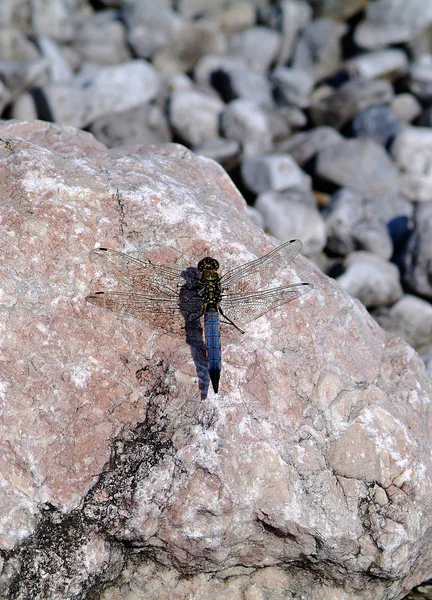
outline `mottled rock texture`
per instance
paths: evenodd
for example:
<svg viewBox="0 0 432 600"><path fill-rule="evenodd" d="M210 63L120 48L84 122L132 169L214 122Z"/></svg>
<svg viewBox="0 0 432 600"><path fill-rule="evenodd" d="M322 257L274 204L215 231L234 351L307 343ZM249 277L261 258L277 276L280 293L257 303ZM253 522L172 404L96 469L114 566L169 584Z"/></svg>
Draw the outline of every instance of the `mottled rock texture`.
<svg viewBox="0 0 432 600"><path fill-rule="evenodd" d="M220 166L177 145L131 147L109 150L85 132L41 122L1 124L0 173L1 190L0 339L0 479L0 598L7 600L91 598L121 573L117 586L106 591L104 598L162 598L236 598L255 597L325 599L397 599L431 574L432 472L430 458L430 384L421 360L405 342L387 336L360 305L308 262L298 257L278 279L286 283L312 281L314 292L250 324L244 335L226 329L223 333L223 369L219 396L199 391L206 374L190 343L84 302L86 293L112 285L87 257L93 246L105 246L166 263L189 266L208 254L218 257L224 270L268 252L276 243L248 221L246 204Z"/></svg>

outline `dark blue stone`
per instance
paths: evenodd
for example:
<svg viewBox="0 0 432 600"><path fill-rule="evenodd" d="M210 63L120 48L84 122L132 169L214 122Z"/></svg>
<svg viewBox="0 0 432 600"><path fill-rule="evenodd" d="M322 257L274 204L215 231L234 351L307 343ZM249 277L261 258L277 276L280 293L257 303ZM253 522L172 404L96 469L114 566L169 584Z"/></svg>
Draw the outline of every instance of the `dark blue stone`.
<svg viewBox="0 0 432 600"><path fill-rule="evenodd" d="M399 245L405 242L409 237L412 231L408 217L404 215L401 215L394 218L388 222L387 226L389 234L395 246Z"/></svg>
<svg viewBox="0 0 432 600"><path fill-rule="evenodd" d="M393 112L386 106L374 106L358 113L352 120L352 130L355 137L368 137L373 139L380 144L386 145L399 131L399 121Z"/></svg>

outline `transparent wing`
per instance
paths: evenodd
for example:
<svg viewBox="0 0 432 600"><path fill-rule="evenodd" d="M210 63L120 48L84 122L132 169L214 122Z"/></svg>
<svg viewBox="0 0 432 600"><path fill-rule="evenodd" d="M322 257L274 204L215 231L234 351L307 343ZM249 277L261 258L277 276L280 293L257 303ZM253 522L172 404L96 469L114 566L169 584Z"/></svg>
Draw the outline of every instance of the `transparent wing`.
<svg viewBox="0 0 432 600"><path fill-rule="evenodd" d="M91 259L98 263L104 271L115 279L128 286L129 290L137 292L144 295L151 294L155 294L158 296L177 297L181 288L185 283L185 279L182 275L182 271L177 269L154 264L147 259L141 260L125 254L106 248L97 248L90 253Z"/></svg>
<svg viewBox="0 0 432 600"><path fill-rule="evenodd" d="M221 283L223 294L235 294L237 293L258 290L266 287L277 274L289 265L302 248L302 244L300 240L291 240L279 246L269 253L257 259L235 268L229 271L221 277Z"/></svg>
<svg viewBox="0 0 432 600"><path fill-rule="evenodd" d="M138 294L106 291L108 292L97 292L86 297L86 300L97 306L107 309L125 316L130 316L143 321L151 325L173 333L180 333L185 327L185 320L177 304L172 300L164 298L159 298L157 303L154 298L147 298Z"/></svg>
<svg viewBox="0 0 432 600"><path fill-rule="evenodd" d="M108 274L127 287L127 291L105 291L97 292L87 296L86 300L94 304L125 316L130 316L143 321L151 325L172 333L180 333L184 330L187 323L199 317L201 313L201 301L192 284L197 278L188 273L175 269L154 264L147 260L140 260L113 250L100 248L91 252L92 259L96 260Z"/></svg>
<svg viewBox="0 0 432 600"><path fill-rule="evenodd" d="M220 306L224 314L238 326L240 327L258 318L268 312L303 295L308 293L313 289L313 285L309 283L299 283L266 290L247 293L240 293L224 295L221 300Z"/></svg>

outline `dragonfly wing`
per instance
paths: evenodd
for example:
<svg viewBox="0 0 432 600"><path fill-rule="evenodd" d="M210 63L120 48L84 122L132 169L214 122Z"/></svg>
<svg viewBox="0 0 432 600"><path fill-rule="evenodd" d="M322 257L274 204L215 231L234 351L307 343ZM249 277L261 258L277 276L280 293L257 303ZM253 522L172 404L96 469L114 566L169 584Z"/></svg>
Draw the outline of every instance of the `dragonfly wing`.
<svg viewBox="0 0 432 600"><path fill-rule="evenodd" d="M274 288L268 290L234 294L223 295L220 304L223 313L238 326L244 325L258 318L266 313L307 293L313 289L313 285L309 283L300 283L291 285Z"/></svg>
<svg viewBox="0 0 432 600"><path fill-rule="evenodd" d="M100 264L101 268L121 284L126 285L127 290L95 292L86 298L89 302L125 316L130 316L146 322L155 327L174 333L179 333L185 329L185 324L199 318L201 311L201 301L193 285L197 279L196 274L172 268L154 264L148 260L140 260L125 254L105 248L99 248L91 251L91 257Z"/></svg>
<svg viewBox="0 0 432 600"><path fill-rule="evenodd" d="M162 297L146 297L140 294L123 292L108 292L97 292L86 297L86 300L97 306L102 307L117 313L123 316L130 316L145 322L152 326L166 331L172 333L180 333L184 332L186 323L191 319L200 316L200 306L199 301L188 299L182 300L180 295L177 299Z"/></svg>
<svg viewBox="0 0 432 600"><path fill-rule="evenodd" d="M225 293L232 294L256 290L266 287L279 272L286 268L300 251L302 247L301 241L296 239L284 243L262 257L235 268L229 271L221 277L221 284L222 288Z"/></svg>
<svg viewBox="0 0 432 600"><path fill-rule="evenodd" d="M91 258L100 265L105 272L120 282L127 285L130 292L134 291L140 294L146 295L148 293L160 296L174 297L178 298L181 287L186 283L181 270L154 264L147 259L138 259L133 257L110 249L102 248L97 248L90 253Z"/></svg>

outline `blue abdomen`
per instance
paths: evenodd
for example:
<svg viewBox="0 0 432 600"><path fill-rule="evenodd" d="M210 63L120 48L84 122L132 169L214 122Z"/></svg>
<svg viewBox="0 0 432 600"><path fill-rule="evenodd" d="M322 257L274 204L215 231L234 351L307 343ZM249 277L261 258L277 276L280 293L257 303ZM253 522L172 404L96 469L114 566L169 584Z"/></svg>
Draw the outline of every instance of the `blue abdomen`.
<svg viewBox="0 0 432 600"><path fill-rule="evenodd" d="M221 348L219 328L219 313L216 311L206 311L204 318L205 334L209 373L215 393L217 393L218 389L221 367Z"/></svg>

